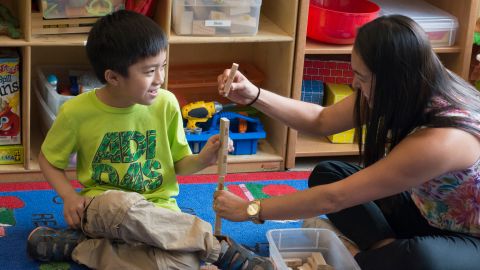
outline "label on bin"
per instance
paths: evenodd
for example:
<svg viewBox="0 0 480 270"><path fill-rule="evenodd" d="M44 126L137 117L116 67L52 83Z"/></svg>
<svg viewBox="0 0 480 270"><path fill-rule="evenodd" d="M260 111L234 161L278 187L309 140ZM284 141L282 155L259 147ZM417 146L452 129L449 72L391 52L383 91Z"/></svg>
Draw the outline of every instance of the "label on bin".
<svg viewBox="0 0 480 270"><path fill-rule="evenodd" d="M210 27L230 27L231 25L231 20L205 20L205 26Z"/></svg>

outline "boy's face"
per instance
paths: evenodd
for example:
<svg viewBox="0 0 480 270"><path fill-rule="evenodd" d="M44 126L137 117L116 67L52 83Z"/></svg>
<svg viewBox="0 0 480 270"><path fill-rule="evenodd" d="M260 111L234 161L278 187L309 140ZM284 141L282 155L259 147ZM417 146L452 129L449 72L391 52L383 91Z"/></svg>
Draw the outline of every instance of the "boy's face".
<svg viewBox="0 0 480 270"><path fill-rule="evenodd" d="M136 104L148 105L152 104L158 94L158 90L163 83L165 78L166 56L166 51L162 51L157 55L140 60L128 68L128 77L120 76L118 93L121 94L116 98L121 98L126 106L130 106Z"/></svg>

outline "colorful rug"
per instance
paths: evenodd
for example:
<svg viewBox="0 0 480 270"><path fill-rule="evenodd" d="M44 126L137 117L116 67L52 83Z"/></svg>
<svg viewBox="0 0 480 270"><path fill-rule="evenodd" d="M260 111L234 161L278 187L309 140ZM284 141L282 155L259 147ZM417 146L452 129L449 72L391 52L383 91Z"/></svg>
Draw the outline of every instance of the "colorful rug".
<svg viewBox="0 0 480 270"><path fill-rule="evenodd" d="M33 269L50 270L87 269L73 263L39 263L30 259L26 253L26 239L30 231L38 226L45 226L62 228L66 226L63 216L63 205L62 201L46 182L31 182L27 183L0 183L0 269L9 269L22 270ZM286 194L307 188L306 180L310 172L274 172L272 173L256 173L228 174L224 183L229 190L246 199L261 198ZM207 221L213 225L215 216L212 207L213 194L216 188L217 175L212 175L179 176L180 188L180 194L177 198L178 203L184 212L194 214ZM256 225L250 222L235 223L222 220L222 233L230 236L241 243L265 256L268 256L268 242L266 238L266 232L272 229L301 227L301 222L297 220L291 221L268 221L262 225ZM80 188L78 182L72 181L73 186Z"/></svg>

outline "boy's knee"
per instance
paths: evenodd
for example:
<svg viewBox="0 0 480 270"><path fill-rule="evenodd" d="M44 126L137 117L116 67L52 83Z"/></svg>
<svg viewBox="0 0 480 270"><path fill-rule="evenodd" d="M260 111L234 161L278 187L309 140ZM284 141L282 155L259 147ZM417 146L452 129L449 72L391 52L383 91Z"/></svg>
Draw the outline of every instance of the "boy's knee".
<svg viewBox="0 0 480 270"><path fill-rule="evenodd" d="M125 208L125 206L130 206L140 201L145 199L141 194L134 192L128 192L116 190L109 190L98 196L95 199L99 205L110 205L111 207L115 207Z"/></svg>

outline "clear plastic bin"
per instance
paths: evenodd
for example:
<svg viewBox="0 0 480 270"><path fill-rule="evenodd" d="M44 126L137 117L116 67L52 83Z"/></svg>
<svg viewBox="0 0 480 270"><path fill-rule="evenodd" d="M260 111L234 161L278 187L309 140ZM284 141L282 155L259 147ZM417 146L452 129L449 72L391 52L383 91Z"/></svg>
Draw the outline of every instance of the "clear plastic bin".
<svg viewBox="0 0 480 270"><path fill-rule="evenodd" d="M255 35L258 30L261 4L261 0L224 0L220 1L216 0L173 0L172 13L173 29L177 35L208 36L224 36L247 35Z"/></svg>
<svg viewBox="0 0 480 270"><path fill-rule="evenodd" d="M456 38L456 33L458 26L458 22L456 17L437 7L421 0L371 0L381 7L380 15L386 15L399 14L410 17L418 23L424 30L426 32L433 47L440 47L453 46Z"/></svg>
<svg viewBox="0 0 480 270"><path fill-rule="evenodd" d="M37 87L34 86L33 89L35 94L36 100L37 98L39 109L38 107L39 112L40 122L40 127L43 134L46 134L52 125L56 118L55 114L53 113L44 100L39 92Z"/></svg>
<svg viewBox="0 0 480 270"><path fill-rule="evenodd" d="M125 0L47 0L41 0L41 10L43 14L43 18L48 19L71 18L94 17L98 17L106 15L120 9L125 9Z"/></svg>
<svg viewBox="0 0 480 270"><path fill-rule="evenodd" d="M326 229L304 228L299 229L276 229L267 231L267 238L269 243L270 257L274 262L278 270L289 270L284 261L285 258L299 258L306 259L311 256L312 252L321 252L326 262L337 270L360 270L360 268L352 256L337 236L331 231Z"/></svg>
<svg viewBox="0 0 480 270"><path fill-rule="evenodd" d="M62 88L68 88L70 83L69 76L74 75L77 79L80 93L92 90L92 89L99 88L103 86L98 80L88 66L39 66L35 69L38 77L39 90L42 97L52 112L56 115L61 105L66 101L74 97L73 95L67 95L59 94L56 87ZM56 76L58 81L56 86L53 85L48 82L47 76L51 74Z"/></svg>

